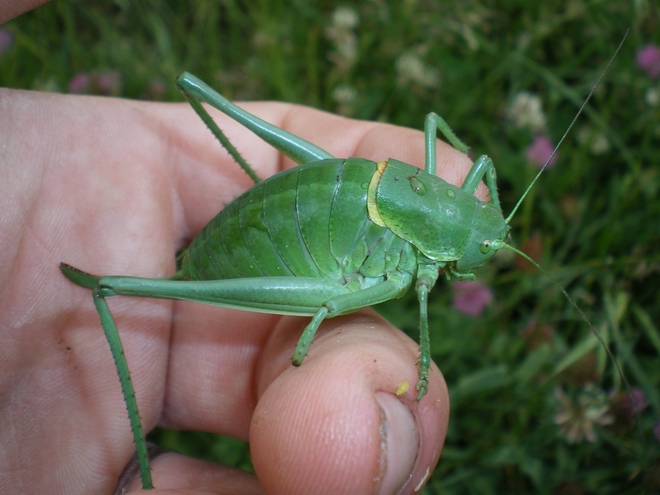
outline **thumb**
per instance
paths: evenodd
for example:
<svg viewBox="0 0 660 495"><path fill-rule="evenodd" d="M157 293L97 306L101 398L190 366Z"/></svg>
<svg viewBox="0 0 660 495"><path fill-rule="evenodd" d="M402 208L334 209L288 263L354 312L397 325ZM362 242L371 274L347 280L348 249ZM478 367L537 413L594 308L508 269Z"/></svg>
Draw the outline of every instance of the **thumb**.
<svg viewBox="0 0 660 495"><path fill-rule="evenodd" d="M356 314L327 321L322 325L303 364L296 369L290 365L291 352L306 320L283 317L271 335L258 371L257 392L259 399L251 424L250 438L253 461L258 478L266 493L334 494L411 493L420 489L437 463L446 432L449 410L446 386L437 367L431 367L428 393L420 401L416 401L418 347L411 339L370 310L363 310ZM397 397L397 387L404 382L413 384L407 392Z"/></svg>

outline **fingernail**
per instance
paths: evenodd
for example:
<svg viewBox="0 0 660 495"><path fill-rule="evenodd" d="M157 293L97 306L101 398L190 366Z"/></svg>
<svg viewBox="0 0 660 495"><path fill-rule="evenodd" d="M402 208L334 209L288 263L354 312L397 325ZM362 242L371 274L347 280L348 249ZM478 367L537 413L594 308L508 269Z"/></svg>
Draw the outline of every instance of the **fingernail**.
<svg viewBox="0 0 660 495"><path fill-rule="evenodd" d="M377 492L380 495L392 495L398 493L410 477L418 452L419 442L416 424L411 412L398 398L389 393L380 392L375 395L381 409L380 438L380 451L378 471L374 479L379 484Z"/></svg>

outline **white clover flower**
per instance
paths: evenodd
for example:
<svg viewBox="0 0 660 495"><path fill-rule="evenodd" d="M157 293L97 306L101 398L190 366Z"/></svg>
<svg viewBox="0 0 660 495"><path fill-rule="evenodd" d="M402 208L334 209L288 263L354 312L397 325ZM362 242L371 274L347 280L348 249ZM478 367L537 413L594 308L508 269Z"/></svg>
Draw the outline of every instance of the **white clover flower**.
<svg viewBox="0 0 660 495"><path fill-rule="evenodd" d="M541 100L538 96L528 92L522 91L516 95L506 111L506 115L516 128L523 129L528 129L534 133L540 133L546 129L546 118L542 110L542 105Z"/></svg>
<svg viewBox="0 0 660 495"><path fill-rule="evenodd" d="M590 152L594 155L600 155L606 153L610 148L610 142L604 134L596 131L589 127L583 127L577 134L577 139L580 143L589 145Z"/></svg>
<svg viewBox="0 0 660 495"><path fill-rule="evenodd" d="M556 411L554 418L554 423L560 426L560 431L568 443L575 444L584 442L585 440L594 444L597 440L595 425L608 425L614 421L614 417L608 413L610 407L608 398L604 392L595 385L590 383L585 385L578 395L576 400L570 397L560 388L555 389Z"/></svg>
<svg viewBox="0 0 660 495"><path fill-rule="evenodd" d="M341 105L352 105L356 100L358 95L357 91L354 87L347 85L339 85L333 89L332 93L332 97L335 101L337 103Z"/></svg>
<svg viewBox="0 0 660 495"><path fill-rule="evenodd" d="M338 41L336 46L338 57L346 63L352 65L356 62L358 53L357 50L357 37L352 33L345 33L347 34Z"/></svg>
<svg viewBox="0 0 660 495"><path fill-rule="evenodd" d="M359 96L357 90L352 86L343 84L335 87L332 92L332 97L337 105L337 112L343 115L350 116L353 114L354 105Z"/></svg>
<svg viewBox="0 0 660 495"><path fill-rule="evenodd" d="M359 14L353 8L342 6L335 9L332 15L332 25L338 29L343 30L353 30L358 26L359 22Z"/></svg>
<svg viewBox="0 0 660 495"><path fill-rule="evenodd" d="M357 61L358 57L358 39L353 30L359 25L359 17L356 11L347 7L338 7L334 12L332 16L332 21L325 31L326 37L333 42L335 48L329 55L330 60L335 64L340 72L347 73L354 65Z"/></svg>
<svg viewBox="0 0 660 495"><path fill-rule="evenodd" d="M645 91L644 98L647 104L651 107L657 107L660 103L660 88L654 87L653 88L649 88Z"/></svg>
<svg viewBox="0 0 660 495"><path fill-rule="evenodd" d="M395 69L397 73L399 84L404 85L412 82L413 83L429 89L436 87L439 83L440 75L438 70L424 63L418 55L410 51L403 53L397 57L395 64Z"/></svg>

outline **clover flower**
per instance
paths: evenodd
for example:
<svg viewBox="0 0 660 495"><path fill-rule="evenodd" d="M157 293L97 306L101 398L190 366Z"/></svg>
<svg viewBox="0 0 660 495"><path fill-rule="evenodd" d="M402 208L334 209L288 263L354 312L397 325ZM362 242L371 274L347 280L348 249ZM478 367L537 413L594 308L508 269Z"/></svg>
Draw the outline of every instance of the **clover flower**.
<svg viewBox="0 0 660 495"><path fill-rule="evenodd" d="M414 52L408 51L398 56L395 63L395 69L397 73L397 80L399 84L404 86L411 83L416 84L427 89L433 89L439 84L440 78L439 70L427 64Z"/></svg>
<svg viewBox="0 0 660 495"><path fill-rule="evenodd" d="M354 66L358 58L358 39L354 31L359 24L359 15L354 9L347 7L338 7L332 14L330 25L325 30L326 37L334 44L334 49L329 55L330 60L335 64L339 72L346 73Z"/></svg>
<svg viewBox="0 0 660 495"><path fill-rule="evenodd" d="M645 72L649 77L654 79L660 77L660 47L653 44L649 44L637 51L636 58L638 67Z"/></svg>
<svg viewBox="0 0 660 495"><path fill-rule="evenodd" d="M452 304L456 310L466 315L474 317L480 315L493 300L494 298L492 291L482 281L470 281L453 284L453 288L454 294Z"/></svg>
<svg viewBox="0 0 660 495"><path fill-rule="evenodd" d="M79 72L70 80L68 86L69 92L80 94L84 93L108 95L118 95L121 91L122 83L121 74L117 71L106 71L104 72Z"/></svg>
<svg viewBox="0 0 660 495"><path fill-rule="evenodd" d="M506 116L517 129L527 129L534 133L540 133L546 130L546 117L543 111L540 97L529 92L521 91L514 98L506 111Z"/></svg>
<svg viewBox="0 0 660 495"><path fill-rule="evenodd" d="M555 424L559 425L561 435L572 445L586 441L594 443L598 440L595 427L611 424L615 419L609 412L610 407L609 400L604 392L592 383L587 383L578 393L576 399L569 397L562 388L555 389L554 395L556 402L556 411L554 417Z"/></svg>
<svg viewBox="0 0 660 495"><path fill-rule="evenodd" d="M535 165L540 169L552 155L552 160L551 158L548 164L548 168L553 166L558 161L558 153L552 154L555 148L554 145L548 136L544 135L537 135L531 144L527 149L526 156L529 162Z"/></svg>
<svg viewBox="0 0 660 495"><path fill-rule="evenodd" d="M0 28L0 55L5 53L9 51L13 44L14 39L12 33L6 29Z"/></svg>
<svg viewBox="0 0 660 495"><path fill-rule="evenodd" d="M610 150L610 142L604 134L596 131L589 127L582 127L577 135L577 139L580 143L589 145L590 152L594 155L600 155Z"/></svg>

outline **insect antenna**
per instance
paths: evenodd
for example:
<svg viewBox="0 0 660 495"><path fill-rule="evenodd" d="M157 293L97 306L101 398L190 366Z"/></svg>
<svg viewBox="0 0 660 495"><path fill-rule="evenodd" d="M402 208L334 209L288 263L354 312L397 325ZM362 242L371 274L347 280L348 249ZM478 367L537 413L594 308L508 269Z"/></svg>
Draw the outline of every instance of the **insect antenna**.
<svg viewBox="0 0 660 495"><path fill-rule="evenodd" d="M618 374L631 400L633 410L640 411L639 402L632 391L632 387L610 348L584 312L577 303L568 293L564 287L542 266L525 253L503 241L499 246L515 253L525 259L533 265L542 273L559 289L570 304L579 314L582 319L588 326L591 332L602 346L613 363ZM533 186L547 167L561 145L583 111L602 79L609 69L621 48L630 30L627 30L617 48L598 78L570 124L546 161L524 192L505 221L508 224ZM637 427L642 448L642 452L646 452L642 423L638 418Z"/></svg>
<svg viewBox="0 0 660 495"><path fill-rule="evenodd" d="M542 273L559 289L566 299L579 314L582 319L588 326L590 331L605 350L608 356L612 362L622 382L631 401L632 406L631 409L637 411L641 410L639 401L633 392L631 385L623 371L622 367L616 359L613 353L603 338L587 316L574 299L570 296L566 290L543 266L538 263L525 253L508 244L503 243L501 247L510 250L525 259L533 265ZM639 416L636 422L642 451L646 458L646 444L643 431L643 426Z"/></svg>
<svg viewBox="0 0 660 495"><path fill-rule="evenodd" d="M629 30L627 30L613 55L608 62L605 68L601 73L584 101L570 124L546 161L524 192L505 221L508 224L526 197L529 192L546 168L555 155L557 151L578 119L603 78L608 71L610 67L620 50L628 34Z"/></svg>
<svg viewBox="0 0 660 495"><path fill-rule="evenodd" d="M502 247L511 251L522 257L532 264L550 280L562 293L567 300L580 315L583 320L587 323L590 329L599 342L605 349L609 357L613 362L617 371L632 399L635 400L632 388L615 357L600 334L598 332L584 312L561 284L542 266L525 253L507 244L503 244Z"/></svg>

